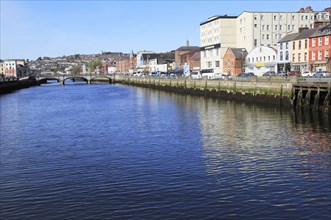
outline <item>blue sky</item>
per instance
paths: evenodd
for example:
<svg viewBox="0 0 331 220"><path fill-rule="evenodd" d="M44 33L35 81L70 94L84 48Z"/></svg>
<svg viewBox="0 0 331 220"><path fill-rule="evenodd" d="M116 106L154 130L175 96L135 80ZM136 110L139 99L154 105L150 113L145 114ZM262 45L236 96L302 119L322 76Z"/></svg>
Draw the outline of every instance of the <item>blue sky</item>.
<svg viewBox="0 0 331 220"><path fill-rule="evenodd" d="M76 54L94 54L106 51L130 53L132 49L135 52L142 50L149 50L157 52L166 52L184 45L188 38L191 45L199 46L199 24L214 15L238 15L243 11L297 11L301 8L310 5L316 12L331 6L331 0L319 0L302 1L288 0L272 1L262 0L252 1L248 0L244 1L217 0L211 1L177 1L173 0L163 1L146 1L130 0L123 1L106 0L100 1L78 0L72 1L50 0L46 1L36 0L1 0L1 36L0 59L16 59L20 58L34 60L41 56L48 56L53 57Z"/></svg>

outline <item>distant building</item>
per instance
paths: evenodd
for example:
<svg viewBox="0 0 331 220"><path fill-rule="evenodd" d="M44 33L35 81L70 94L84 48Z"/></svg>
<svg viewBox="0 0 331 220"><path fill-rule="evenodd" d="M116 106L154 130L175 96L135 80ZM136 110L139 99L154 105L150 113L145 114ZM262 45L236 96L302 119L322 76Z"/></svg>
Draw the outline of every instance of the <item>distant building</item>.
<svg viewBox="0 0 331 220"><path fill-rule="evenodd" d="M189 42L187 39L186 46L182 46L175 50L175 63L179 69L183 69L184 64L187 63L189 64L194 63L194 67L195 66L197 66L196 63L193 62L195 61L191 59L193 55L195 55L198 51L200 54L200 47L198 46L191 46L190 47ZM194 59L196 59L199 57L195 56ZM198 65L200 68L200 64ZM190 66L192 69L191 65ZM200 62L200 60L198 61Z"/></svg>
<svg viewBox="0 0 331 220"><path fill-rule="evenodd" d="M293 41L299 34L300 33L291 33L282 38L278 43L278 48L277 46L278 51L277 55L278 71L280 71L287 72L291 70L291 65L290 65L292 54L291 52L293 47L292 45Z"/></svg>
<svg viewBox="0 0 331 220"><path fill-rule="evenodd" d="M331 7L327 7L329 8L324 9L324 11L318 12L315 13L315 17L314 26L315 28L318 27L326 25L331 23Z"/></svg>
<svg viewBox="0 0 331 220"><path fill-rule="evenodd" d="M256 75L258 76L262 76L265 72L269 71L273 71L277 72L277 58L276 60L277 54L277 50L274 48L262 46L261 47L257 47L255 48L247 54L245 62L246 69L245 67L245 72L252 72Z"/></svg>
<svg viewBox="0 0 331 220"><path fill-rule="evenodd" d="M308 68L311 72L320 71L318 70L327 71L331 71L331 58L330 60L331 54L331 24L321 27L309 37L309 68Z"/></svg>
<svg viewBox="0 0 331 220"><path fill-rule="evenodd" d="M237 32L236 30L237 16L229 16L225 15L223 16L216 16L210 17L207 21L200 23L200 35L201 65L201 69L212 69L216 73L220 73L223 68L223 57L228 47L233 47L233 48L237 47L237 40L236 36Z"/></svg>
<svg viewBox="0 0 331 220"><path fill-rule="evenodd" d="M309 43L308 45L309 38L312 34L316 32L319 28L309 29L301 28L298 35L292 40L291 57L291 70L295 70L300 72L303 73L303 72L308 70L308 63Z"/></svg>
<svg viewBox="0 0 331 220"><path fill-rule="evenodd" d="M240 73L244 72L245 64L245 57L247 56L247 52L246 49L242 48L228 48L223 58L223 73L226 73L232 76L235 76L239 74Z"/></svg>
<svg viewBox="0 0 331 220"><path fill-rule="evenodd" d="M28 75L28 69L25 64L25 60L23 59L14 59L12 60L4 60L3 66L4 70L4 74L5 76L20 77L24 77Z"/></svg>

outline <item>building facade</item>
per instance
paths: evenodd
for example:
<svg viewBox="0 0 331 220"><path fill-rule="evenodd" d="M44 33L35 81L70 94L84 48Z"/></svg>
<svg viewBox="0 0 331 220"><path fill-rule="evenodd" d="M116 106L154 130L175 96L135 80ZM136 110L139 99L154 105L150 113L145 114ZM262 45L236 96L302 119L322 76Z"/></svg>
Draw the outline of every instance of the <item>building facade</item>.
<svg viewBox="0 0 331 220"><path fill-rule="evenodd" d="M308 10L304 10L300 12L244 12L239 15L237 19L237 31L236 35L237 39L237 48L246 48L247 51L251 51L255 47L263 46L276 47L279 40L288 34L298 32L300 27L314 28L314 12L307 7Z"/></svg>
<svg viewBox="0 0 331 220"><path fill-rule="evenodd" d="M8 77L21 77L24 75L26 75L25 60L21 59L16 59L14 60L4 60L3 66L4 70L4 75ZM24 68L24 72L23 70Z"/></svg>
<svg viewBox="0 0 331 220"><path fill-rule="evenodd" d="M246 57L245 62L245 72L252 72L256 75L258 76L262 76L264 72L271 71L277 72L277 51L275 48L262 46L261 47L257 47L250 51Z"/></svg>
<svg viewBox="0 0 331 220"><path fill-rule="evenodd" d="M208 19L207 21L200 23L200 48L201 52L200 56L201 62L201 69L213 69L214 73L220 73L223 69L223 57L226 51L230 47L237 47L236 36L236 20L237 16L224 16L214 16Z"/></svg>
<svg viewBox="0 0 331 220"><path fill-rule="evenodd" d="M291 59L292 43L292 41L300 34L298 33L293 33L287 35L278 42L277 51L278 51L277 55L278 71L287 72L289 72L291 69L291 63L290 65Z"/></svg>
<svg viewBox="0 0 331 220"><path fill-rule="evenodd" d="M320 71L331 71L330 63L331 63L330 57L331 57L331 24L321 27L314 33L309 37L309 71L313 72Z"/></svg>
<svg viewBox="0 0 331 220"><path fill-rule="evenodd" d="M247 51L243 48L228 48L223 58L223 73L225 73L231 76L236 76L241 73L244 72L245 64L245 58L247 55Z"/></svg>

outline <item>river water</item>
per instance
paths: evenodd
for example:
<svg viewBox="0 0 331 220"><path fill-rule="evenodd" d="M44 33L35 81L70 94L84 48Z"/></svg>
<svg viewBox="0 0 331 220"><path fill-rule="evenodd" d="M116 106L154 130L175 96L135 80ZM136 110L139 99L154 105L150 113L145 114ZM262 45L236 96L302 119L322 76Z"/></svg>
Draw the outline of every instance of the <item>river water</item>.
<svg viewBox="0 0 331 220"><path fill-rule="evenodd" d="M0 96L1 119L0 219L187 219L328 219L331 215L331 129L330 116L305 113L297 113L247 104L188 96L148 89L119 85L69 85L63 86L52 84L17 91L13 93Z"/></svg>

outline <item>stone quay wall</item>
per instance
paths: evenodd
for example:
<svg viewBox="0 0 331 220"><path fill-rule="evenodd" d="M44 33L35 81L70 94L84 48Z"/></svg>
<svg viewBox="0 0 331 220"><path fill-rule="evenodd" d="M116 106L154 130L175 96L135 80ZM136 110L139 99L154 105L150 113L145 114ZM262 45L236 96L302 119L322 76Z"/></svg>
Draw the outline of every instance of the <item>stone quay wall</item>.
<svg viewBox="0 0 331 220"><path fill-rule="evenodd" d="M113 78L113 82L122 84L145 87L184 94L196 95L229 100L238 100L247 102L265 104L269 105L287 107L291 108L293 103L292 90L293 83L296 83L296 79L292 79L277 81L266 80L258 81L257 78L252 78L244 81L232 80L217 80L199 79L199 80L187 78L138 78L122 76L117 75Z"/></svg>

